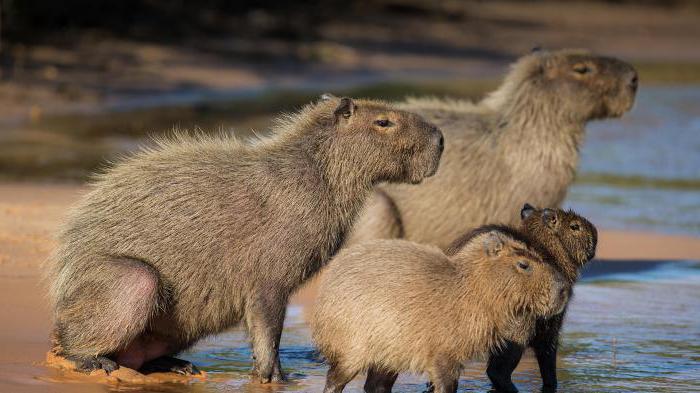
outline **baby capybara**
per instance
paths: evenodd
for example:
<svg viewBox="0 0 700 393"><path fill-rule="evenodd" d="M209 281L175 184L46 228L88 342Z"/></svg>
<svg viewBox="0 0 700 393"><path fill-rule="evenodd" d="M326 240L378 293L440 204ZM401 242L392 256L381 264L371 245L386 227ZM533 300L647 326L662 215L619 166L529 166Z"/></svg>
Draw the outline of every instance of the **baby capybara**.
<svg viewBox="0 0 700 393"><path fill-rule="evenodd" d="M559 209L537 209L526 203L521 212L521 229L531 239L549 252L571 286L577 281L581 268L594 257L597 243L597 229L589 221L573 212ZM550 318L542 318L537 320L532 338L524 345L508 341L504 347L489 358L487 373L495 390L501 392L518 392L511 379L512 372L517 366L526 347L532 347L538 361L543 382L543 392L552 392L557 390L556 361L560 330L566 313L566 306L563 311Z"/></svg>
<svg viewBox="0 0 700 393"><path fill-rule="evenodd" d="M80 370L102 368L109 372L122 364L135 369L192 371L192 365L169 357L195 344L200 338L217 333L243 322L250 336L254 357L254 373L263 382L283 379L278 351L288 297L299 285L317 272L335 253L372 187L381 181L417 183L436 172L443 147L441 131L418 116L376 101L328 97L280 120L269 137L245 143L230 136L175 137L125 159L102 174L74 210L59 237L59 247L50 262L49 278L55 321L56 352L75 361Z"/></svg>
<svg viewBox="0 0 700 393"><path fill-rule="evenodd" d="M371 385L375 376L391 375L383 388L390 390L399 372L428 373L438 392L455 392L462 362L473 357L484 356L507 340L524 343L537 317L544 317L559 313L568 299L568 283L562 275L527 244L524 237L507 227L489 226L475 230L463 238L446 254L437 248L402 240L379 240L352 246L342 251L332 261L325 272L311 323L314 340L330 366L324 392L340 392L359 372L368 371L367 385Z"/></svg>

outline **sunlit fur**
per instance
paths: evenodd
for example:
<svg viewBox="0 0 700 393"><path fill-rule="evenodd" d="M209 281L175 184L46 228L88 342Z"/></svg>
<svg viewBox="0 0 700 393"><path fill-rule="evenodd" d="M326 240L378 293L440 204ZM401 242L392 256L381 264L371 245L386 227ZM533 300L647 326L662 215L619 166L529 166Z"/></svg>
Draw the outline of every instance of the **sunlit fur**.
<svg viewBox="0 0 700 393"><path fill-rule="evenodd" d="M311 323L314 340L331 367L330 376L343 375L347 378L372 368L390 372L427 372L433 381L440 380L443 372L458 372L464 360L487 355L508 340L525 343L537 316L548 316L560 311L568 293L565 278L526 244L525 238L509 228L491 226L476 230L463 237L446 253L435 247L402 240L377 240L350 247L342 251L331 262L324 273ZM530 263L530 272L520 271L516 264L523 261Z"/></svg>
<svg viewBox="0 0 700 393"><path fill-rule="evenodd" d="M435 172L440 158L439 131L418 116L375 101L331 98L304 107L297 113L280 118L269 137L243 141L229 135L208 136L178 133L115 163L95 180L90 190L72 210L58 238L58 247L46 267L60 353L79 358L113 355L139 338L165 341L173 354L189 347L202 337L214 334L244 321L252 340L257 369L263 382L281 374L277 352L288 297L297 287L320 269L336 251L373 185L385 181L419 181ZM396 126L389 130L376 128L375 119L390 118Z"/></svg>
<svg viewBox="0 0 700 393"><path fill-rule="evenodd" d="M517 225L519 221L517 208L527 202L542 206L559 206L574 178L584 137L585 126L590 120L620 116L632 107L636 90L636 73L630 65L619 60L575 50L530 53L515 62L499 88L477 103L459 100L426 98L408 99L400 107L422 114L444 131L446 148L438 173L419 186L391 185L381 186L358 219L349 244L377 238L390 238L400 234L404 238L445 248L452 239L470 228L493 222ZM576 72L583 64L588 71L583 75ZM391 210L398 212L394 215L386 214Z"/></svg>

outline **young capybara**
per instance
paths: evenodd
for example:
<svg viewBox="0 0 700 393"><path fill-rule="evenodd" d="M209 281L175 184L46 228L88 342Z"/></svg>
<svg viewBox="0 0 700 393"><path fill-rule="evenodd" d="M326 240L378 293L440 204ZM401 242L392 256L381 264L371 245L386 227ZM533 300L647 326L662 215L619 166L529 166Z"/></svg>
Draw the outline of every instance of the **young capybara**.
<svg viewBox="0 0 700 393"><path fill-rule="evenodd" d="M528 246L524 237L507 227L490 226L477 229L459 240L447 255L435 247L402 240L379 240L352 246L340 252L331 262L324 273L311 323L314 340L329 364L325 392L339 392L360 372L367 371L366 389L378 389L373 380L389 376L389 380L383 380L381 388L389 392L399 372L428 373L438 392L455 392L463 360L485 355L508 340L523 343L527 340L537 318L559 313L568 299L568 283L558 271L538 253Z"/></svg>
<svg viewBox="0 0 700 393"><path fill-rule="evenodd" d="M59 238L59 247L51 259L48 279L54 308L56 352L76 362L78 368L85 370L100 368L110 371L121 365L143 370L191 370L191 364L169 357L189 347L202 338L243 322L250 336L254 357L254 373L263 382L283 379L278 351L288 297L299 285L317 272L336 251L374 184L385 181L417 183L436 172L443 147L441 131L417 115L394 108L382 102L328 97L280 120L270 137L246 143L229 136L211 137L178 136L127 158L99 177L88 194L75 207Z"/></svg>
<svg viewBox="0 0 700 393"><path fill-rule="evenodd" d="M512 206L522 206L526 201L541 206L559 206L574 178L587 122L592 120L621 116L633 106L638 83L637 74L632 66L618 59L600 56L579 50L537 51L522 57L513 66L500 87L478 103L457 100L413 99L401 104L401 108L418 113L441 128L448 142L438 174L415 188L398 185L380 185L369 200L348 238L347 244L354 244L365 240L383 238L401 238L446 248L450 241L471 228L490 223L519 224L519 218Z"/></svg>
<svg viewBox="0 0 700 393"><path fill-rule="evenodd" d="M521 212L521 229L531 239L549 252L562 273L572 287L577 281L581 268L594 257L597 243L597 231L594 225L584 218L571 211L564 211L560 209L537 209L526 203ZM553 392L557 390L556 359L560 332L566 312L566 306L563 311L550 318L542 318L537 320L532 338L524 345L508 341L505 346L491 355L488 364L487 373L495 390L499 392L518 392L511 379L512 372L517 366L526 347L532 347L538 361L543 382L543 392Z"/></svg>

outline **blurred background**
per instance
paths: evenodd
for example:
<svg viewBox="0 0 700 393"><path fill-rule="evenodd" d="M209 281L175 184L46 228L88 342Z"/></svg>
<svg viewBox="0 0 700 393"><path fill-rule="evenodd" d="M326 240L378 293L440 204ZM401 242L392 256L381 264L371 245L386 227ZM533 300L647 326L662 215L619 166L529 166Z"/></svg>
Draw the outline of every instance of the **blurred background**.
<svg viewBox="0 0 700 393"><path fill-rule="evenodd" d="M662 263L670 259L700 259L700 1L529 1L385 0L272 1L176 0L0 0L0 315L13 315L0 325L0 391L106 391L73 384L55 384L63 380L36 362L45 355L50 322L37 285L39 264L52 248L55 229L69 207L83 191L90 173L116 157L176 127L213 132L232 129L236 134L264 133L276 113L295 110L324 92L396 100L415 94L478 99L497 86L512 61L533 49L585 48L632 63L641 74L636 106L622 118L590 123L576 181L564 205L583 213L603 230L598 255L608 261L594 263L579 284L568 318L560 359L560 386L568 392L687 392L700 390L700 265L692 262ZM185 356L210 373L210 384L148 389L152 391L184 392L257 391L247 383L251 356L245 336L238 330L201 343ZM264 391L321 391L326 368L313 349L303 312L312 297L302 292L290 307L280 354L292 381ZM527 356L514 379L526 391L537 391L540 383L536 362ZM483 363L468 364L462 386L488 391ZM424 377L399 379L400 391L423 391ZM348 390L360 391L362 383L358 378Z"/></svg>
<svg viewBox="0 0 700 393"><path fill-rule="evenodd" d="M606 226L700 235L700 104L700 22L700 2L690 1L506 1L406 0L253 1L67 0L53 3L38 0L3 0L1 6L0 87L0 180L83 181L89 173L115 154L133 149L149 135L166 132L173 128L232 129L244 135L254 128L263 133L272 114L295 109L324 92L391 99L428 94L477 99L498 84L509 63L535 46L554 49L577 46L634 63L641 73L641 87L635 109L626 118L594 124L589 130L578 181L570 195L569 203Z"/></svg>

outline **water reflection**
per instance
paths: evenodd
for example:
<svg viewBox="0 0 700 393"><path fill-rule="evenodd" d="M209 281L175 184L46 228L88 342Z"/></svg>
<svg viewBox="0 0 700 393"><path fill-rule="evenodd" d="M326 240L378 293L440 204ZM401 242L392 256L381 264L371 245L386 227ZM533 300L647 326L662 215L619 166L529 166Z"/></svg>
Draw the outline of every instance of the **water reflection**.
<svg viewBox="0 0 700 393"><path fill-rule="evenodd" d="M643 272L597 275L583 280L577 288L565 327L559 364L561 392L700 392L700 263L677 262L657 265L653 269ZM322 391L326 367L313 348L304 318L304 307L290 305L281 351L283 365L290 376L290 382L282 385L264 386L248 383L251 355L245 335L239 331L228 333L201 343L186 357L208 372L211 377L207 382L184 386L169 386L153 387L154 391L222 392L233 391L265 392ZM486 392L490 386L485 376L483 362L467 364L460 383L460 392ZM526 357L514 375L514 380L523 392L538 391L540 384L536 362L530 357ZM396 392L421 392L424 388L425 376L401 375L395 388ZM346 388L346 392L361 392L363 380L360 376Z"/></svg>

